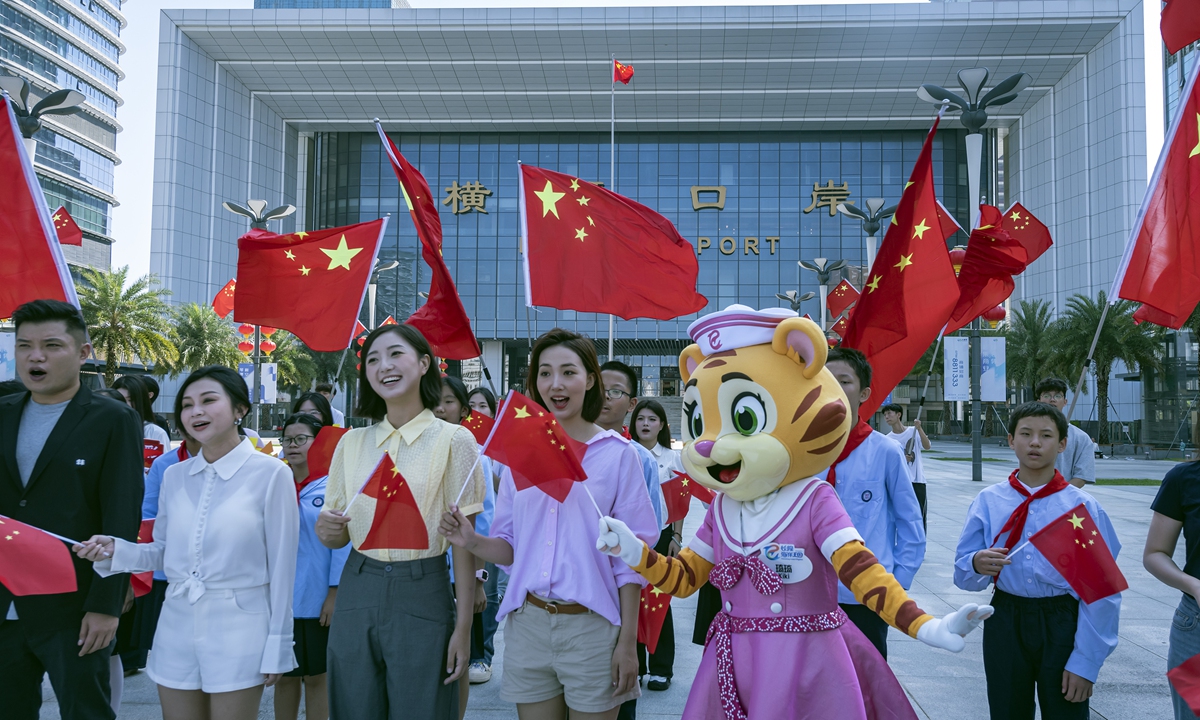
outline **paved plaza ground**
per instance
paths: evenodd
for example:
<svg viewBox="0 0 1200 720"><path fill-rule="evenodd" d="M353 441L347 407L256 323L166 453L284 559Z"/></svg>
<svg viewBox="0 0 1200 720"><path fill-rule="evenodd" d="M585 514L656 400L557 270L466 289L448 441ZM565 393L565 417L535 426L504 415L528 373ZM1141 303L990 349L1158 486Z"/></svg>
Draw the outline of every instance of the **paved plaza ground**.
<svg viewBox="0 0 1200 720"><path fill-rule="evenodd" d="M1109 485L1091 489L1110 515L1123 545L1118 561L1131 586L1123 598L1119 646L1102 669L1092 702L1092 717L1111 720L1170 719L1171 713L1165 670L1168 629L1179 594L1156 581L1142 568L1141 555L1156 487ZM960 443L937 441L925 464L929 482L929 542L925 560L911 593L922 608L941 616L965 602L983 602L987 594L961 592L952 583L953 552L968 505L982 486L970 481L970 446ZM890 664L910 696L919 718L931 720L960 720L987 717L980 631L969 637L966 650L958 656L930 648L892 631L889 648ZM702 651L690 642L695 606L695 597L673 601L677 647L674 684L667 692L644 692L638 706L638 717L647 720L679 719ZM472 687L467 718L476 720L516 719L515 707L499 699L503 662L503 632L496 637L497 654L492 682ZM125 702L119 718L136 720L161 717L153 684L141 673L126 681ZM1175 462L1119 459L1097 460L1097 475L1102 479L1160 479ZM993 440L984 446L984 457L998 460L984 463L984 485L1003 481L1015 465L1013 453ZM685 537L690 537L702 519L702 508L696 503L685 525ZM58 710L47 684L42 719L58 718ZM260 718L273 718L270 690L264 698ZM1176 560L1182 565L1183 545L1180 541Z"/></svg>

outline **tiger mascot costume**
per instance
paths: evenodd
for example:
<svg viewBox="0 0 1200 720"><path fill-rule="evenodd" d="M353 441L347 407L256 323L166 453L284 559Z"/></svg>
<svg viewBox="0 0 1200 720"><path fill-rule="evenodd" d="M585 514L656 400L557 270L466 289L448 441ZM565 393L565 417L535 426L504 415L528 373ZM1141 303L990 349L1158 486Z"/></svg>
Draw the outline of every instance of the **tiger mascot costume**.
<svg viewBox="0 0 1200 720"><path fill-rule="evenodd" d="M844 393L825 365L828 345L817 325L787 309L756 310L735 305L695 321L688 330L695 343L684 349L678 364L685 384L682 464L693 479L718 493L696 535L676 558L662 557L635 537L621 521L603 517L597 547L623 560L656 587L676 597L688 597L708 581L722 592L723 608L710 627L702 660L683 714L684 719L866 720L916 717L905 694L886 662L836 604L839 580L891 626L929 645L959 653L966 644L962 638L991 614L991 607L968 604L941 620L923 612L867 549L830 484L813 477L834 462L847 441L851 421Z"/></svg>

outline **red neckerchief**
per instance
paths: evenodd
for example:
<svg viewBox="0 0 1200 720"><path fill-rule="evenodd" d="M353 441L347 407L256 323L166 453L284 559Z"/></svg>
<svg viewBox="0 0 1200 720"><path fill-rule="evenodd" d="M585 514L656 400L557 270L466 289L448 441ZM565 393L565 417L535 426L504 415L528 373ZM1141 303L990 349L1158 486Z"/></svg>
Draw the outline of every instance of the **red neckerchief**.
<svg viewBox="0 0 1200 720"><path fill-rule="evenodd" d="M873 431L869 424L860 419L857 425L854 426L850 432L849 438L844 448L833 464L829 469L826 480L831 485L836 487L836 468L839 463L847 458L852 452L858 448Z"/></svg>
<svg viewBox="0 0 1200 720"><path fill-rule="evenodd" d="M300 496L303 491L308 485L326 476L323 475L315 477L311 475L302 480L295 483L296 487L297 499L298 505L300 500Z"/></svg>
<svg viewBox="0 0 1200 720"><path fill-rule="evenodd" d="M628 426L623 426L621 431L621 435L626 439L631 441L635 440L634 439L631 434Z"/></svg>
<svg viewBox="0 0 1200 720"><path fill-rule="evenodd" d="M177 456L179 462L183 462L189 458L189 454L185 443L181 443L177 450Z"/></svg>
<svg viewBox="0 0 1200 720"><path fill-rule="evenodd" d="M1064 489L1069 485L1060 472L1056 470L1052 480L1032 494L1027 489L1018 479L1018 470L1013 470L1008 479L1009 485L1026 499L1015 509L991 543L991 547L995 547L999 537L1007 532L1006 541L1006 546L1009 550L1013 549L1012 542L1014 537L1018 542L1022 539L1030 505L1035 500L1047 497Z"/></svg>

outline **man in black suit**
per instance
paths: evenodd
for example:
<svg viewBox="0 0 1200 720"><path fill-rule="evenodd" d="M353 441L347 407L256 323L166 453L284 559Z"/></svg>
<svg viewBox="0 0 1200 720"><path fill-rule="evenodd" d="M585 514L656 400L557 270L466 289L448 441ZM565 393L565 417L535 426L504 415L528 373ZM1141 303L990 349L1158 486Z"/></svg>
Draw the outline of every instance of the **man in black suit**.
<svg viewBox="0 0 1200 720"><path fill-rule="evenodd" d="M80 381L80 369L91 352L82 315L73 305L53 300L36 300L15 310L17 371L28 391L0 399L0 514L77 541L99 533L134 540L138 530L143 489L142 426L135 413L125 405L91 393ZM0 585L0 677L5 688L0 715L17 720L36 720L42 703L42 677L48 672L63 718L115 718L110 705L109 663L114 637L130 581L127 574L101 579L87 562L74 557L78 591L53 595L16 597Z"/></svg>

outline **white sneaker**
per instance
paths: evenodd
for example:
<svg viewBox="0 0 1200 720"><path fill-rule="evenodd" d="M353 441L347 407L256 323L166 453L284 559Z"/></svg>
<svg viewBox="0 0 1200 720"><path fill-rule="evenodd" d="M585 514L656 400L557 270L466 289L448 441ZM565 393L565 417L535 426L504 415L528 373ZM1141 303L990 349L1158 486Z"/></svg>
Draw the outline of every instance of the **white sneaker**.
<svg viewBox="0 0 1200 720"><path fill-rule="evenodd" d="M470 664L469 669L469 684L481 684L490 681L492 674L492 670L490 666L480 662L475 662Z"/></svg>

